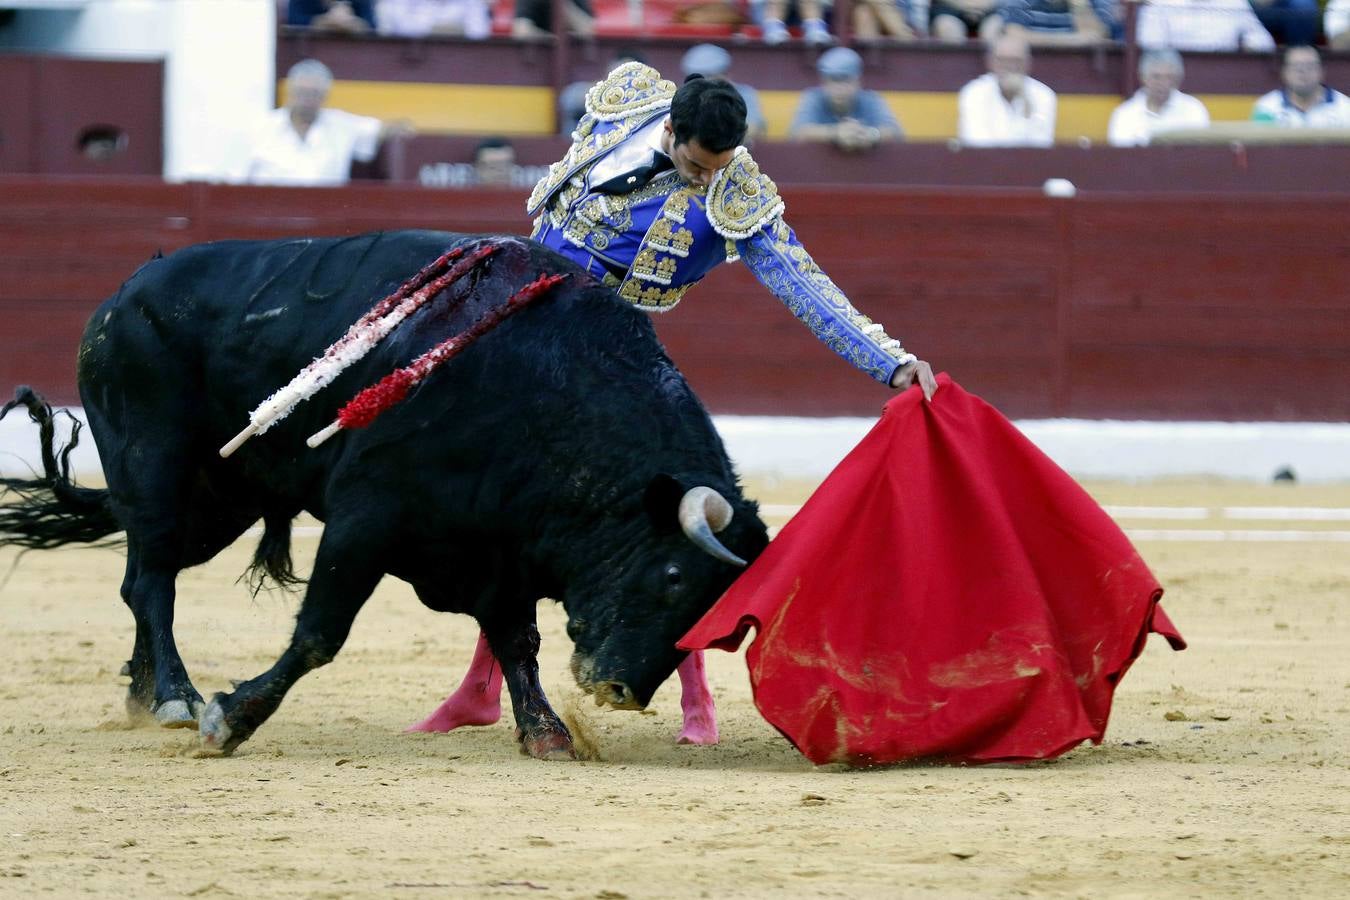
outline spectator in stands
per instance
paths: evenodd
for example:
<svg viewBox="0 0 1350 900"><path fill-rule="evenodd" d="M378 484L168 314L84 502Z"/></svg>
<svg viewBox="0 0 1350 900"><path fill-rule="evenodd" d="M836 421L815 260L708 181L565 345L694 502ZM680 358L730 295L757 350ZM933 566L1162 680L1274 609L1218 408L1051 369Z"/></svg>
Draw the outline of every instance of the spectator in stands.
<svg viewBox="0 0 1350 900"><path fill-rule="evenodd" d="M593 82L583 80L573 82L565 86L559 95L560 133L569 136L575 129L585 111L585 103L587 92L594 86ZM609 63L606 71L611 72L619 66L627 62L638 62L646 64L645 58L637 51L627 48L617 48Z"/></svg>
<svg viewBox="0 0 1350 900"><path fill-rule="evenodd" d="M289 0L287 10L287 25L311 27L316 29L350 33L364 33L375 29L374 0Z"/></svg>
<svg viewBox="0 0 1350 900"><path fill-rule="evenodd" d="M963 43L974 36L989 43L1002 32L1003 21L998 14L999 0L931 0L929 11L929 29L931 36L938 40L951 43Z"/></svg>
<svg viewBox="0 0 1350 900"><path fill-rule="evenodd" d="M1321 14L1318 0L1250 0L1258 19L1280 45L1310 45L1317 41Z"/></svg>
<svg viewBox="0 0 1350 900"><path fill-rule="evenodd" d="M1326 5L1323 27L1326 40L1329 47L1336 50L1350 50L1350 0L1331 0Z"/></svg>
<svg viewBox="0 0 1350 900"><path fill-rule="evenodd" d="M476 40L488 37L491 31L491 14L487 0L379 0L377 7L379 33L393 36L416 38L436 34L468 37Z"/></svg>
<svg viewBox="0 0 1350 900"><path fill-rule="evenodd" d="M93 126L82 132L78 140L78 145L81 155L87 160L99 163L110 161L125 151L129 142L126 133L112 126Z"/></svg>
<svg viewBox="0 0 1350 900"><path fill-rule="evenodd" d="M883 142L903 140L901 127L883 98L877 92L861 89L862 58L850 48L835 47L822 54L816 65L822 84L803 93L790 130L790 138L800 141L828 142L846 151L866 151Z"/></svg>
<svg viewBox="0 0 1350 900"><path fill-rule="evenodd" d="M412 128L405 122L384 123L377 119L323 107L333 82L330 70L318 60L307 59L296 63L288 72L286 84L286 105L269 113L255 130L250 143L230 172L232 180L261 184L322 186L343 185L349 180L352 160L372 161L385 137L410 133Z"/></svg>
<svg viewBox="0 0 1350 900"><path fill-rule="evenodd" d="M1054 91L1028 75L1031 65L1031 50L1026 38L1019 34L1007 34L990 43L986 56L987 73L966 84L958 94L958 130L960 143L972 147L1050 147L1054 141L1057 101Z"/></svg>
<svg viewBox="0 0 1350 900"><path fill-rule="evenodd" d="M1143 49L1171 48L1181 51L1271 51L1275 46L1273 38L1260 22L1247 0L1150 0L1140 8L1137 23L1137 41Z"/></svg>
<svg viewBox="0 0 1350 900"><path fill-rule="evenodd" d="M1272 123L1285 128L1350 128L1350 97L1325 85L1322 80L1324 72L1320 55L1315 48L1308 46L1289 47L1285 52L1281 72L1283 88L1269 92L1258 99L1253 109L1252 120Z"/></svg>
<svg viewBox="0 0 1350 900"><path fill-rule="evenodd" d="M788 25L791 16L800 20L804 39L808 44L825 45L833 43L834 39L830 33L824 19L824 10L832 6L832 0L750 0L751 16L761 25L764 42L771 45L781 44L789 38Z"/></svg>
<svg viewBox="0 0 1350 900"><path fill-rule="evenodd" d="M875 40L881 38L890 38L897 41L907 42L917 39L919 31L912 22L913 8L909 0L853 0L853 26L856 37L862 40Z"/></svg>
<svg viewBox="0 0 1350 900"><path fill-rule="evenodd" d="M1083 46L1101 43L1109 40L1116 25L1117 16L1115 0L1001 0L997 16L1004 22L1006 32L1021 32L1031 46Z"/></svg>
<svg viewBox="0 0 1350 900"><path fill-rule="evenodd" d="M711 78L718 78L731 82L744 101L747 109L747 125L746 144L763 137L766 131L766 125L758 93L753 87L732 81L728 75L732 60L728 51L715 45L706 43L696 45L688 50L682 58L681 67L685 78L695 74Z"/></svg>
<svg viewBox="0 0 1350 900"><path fill-rule="evenodd" d="M512 24L512 35L516 37L537 38L550 36L553 27L551 19L551 0L515 0L514 18ZM575 36L592 37L595 31L594 13L589 0L565 0L564 10L568 28Z"/></svg>
<svg viewBox="0 0 1350 900"><path fill-rule="evenodd" d="M513 172L516 167L516 154L513 146L506 138L490 137L481 141L475 149L474 162L475 183L482 186L510 186L514 183Z"/></svg>
<svg viewBox="0 0 1350 900"><path fill-rule="evenodd" d="M1208 110L1199 99L1178 91L1185 73L1181 55L1172 49L1150 50L1141 57L1138 69L1141 86L1132 97L1116 108L1111 116L1108 127L1108 142L1113 146L1140 146L1149 144L1153 135L1162 131L1185 128L1207 128L1210 121Z"/></svg>

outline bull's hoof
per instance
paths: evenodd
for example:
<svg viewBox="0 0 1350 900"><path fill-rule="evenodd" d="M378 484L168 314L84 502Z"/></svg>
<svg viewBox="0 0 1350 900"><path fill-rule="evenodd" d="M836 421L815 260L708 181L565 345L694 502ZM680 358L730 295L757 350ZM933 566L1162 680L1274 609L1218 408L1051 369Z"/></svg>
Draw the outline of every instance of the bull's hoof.
<svg viewBox="0 0 1350 900"><path fill-rule="evenodd" d="M522 752L534 758L544 760L574 760L578 759L570 734L564 729L558 731L552 730L542 730L531 732L520 737Z"/></svg>
<svg viewBox="0 0 1350 900"><path fill-rule="evenodd" d="M170 728L187 728L197 724L198 714L201 710L200 702L194 705L185 700L170 700L157 704L153 709L153 714L156 721L161 727Z"/></svg>
<svg viewBox="0 0 1350 900"><path fill-rule="evenodd" d="M229 755L244 738L236 739L231 728L226 720L226 713L220 701L223 695L218 694L206 707L200 718L199 731L202 744L205 749Z"/></svg>

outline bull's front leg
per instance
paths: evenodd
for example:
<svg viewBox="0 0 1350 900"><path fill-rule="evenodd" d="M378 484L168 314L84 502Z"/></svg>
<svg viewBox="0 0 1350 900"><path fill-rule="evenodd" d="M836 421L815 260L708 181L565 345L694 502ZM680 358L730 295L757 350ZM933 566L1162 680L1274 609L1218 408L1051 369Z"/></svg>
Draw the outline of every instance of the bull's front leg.
<svg viewBox="0 0 1350 900"><path fill-rule="evenodd" d="M537 656L540 646L540 639L531 606L528 618L512 623L483 623L483 631L494 655L500 664L511 699L517 727L516 735L525 753L539 759L576 759L571 734L549 704L539 683Z"/></svg>
<svg viewBox="0 0 1350 900"><path fill-rule="evenodd" d="M290 644L270 670L255 678L238 684L232 694L217 693L201 716L199 730L204 747L230 754L276 711L289 689L305 674L333 660L347 638L356 616L382 577L381 548L359 538L372 530L330 520L321 541L308 587L298 615Z"/></svg>

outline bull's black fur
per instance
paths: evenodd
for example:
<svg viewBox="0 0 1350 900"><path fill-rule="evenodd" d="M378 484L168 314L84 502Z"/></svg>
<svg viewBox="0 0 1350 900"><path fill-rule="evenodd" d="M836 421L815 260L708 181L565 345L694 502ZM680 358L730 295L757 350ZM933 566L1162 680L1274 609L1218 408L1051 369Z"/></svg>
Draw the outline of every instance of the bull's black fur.
<svg viewBox="0 0 1350 900"><path fill-rule="evenodd" d="M110 486L106 495L80 494L63 475L50 489L87 500L90 513L127 531L127 570L121 593L137 619L130 697L168 719L183 719L203 706L178 657L171 627L177 572L211 558L261 517L267 526L254 561L283 582L289 574L289 521L305 510L326 524L290 646L269 671L216 698L201 722L207 740L230 751L274 711L295 679L335 656L365 600L385 573L409 582L426 606L475 616L500 660L526 747L539 755L567 747L567 735L538 688L534 606L545 595L563 602L585 681L629 687L632 701L644 704L682 658L673 643L733 580L737 570L694 547L676 527L674 503L689 486L709 485L730 501L736 515L720 539L736 554L752 559L768 541L754 504L743 498L724 449L702 406L662 350L648 319L566 260L531 242L511 239L471 278L463 278L292 415L224 461L215 451L247 422L249 411L319 354L377 300L446 249L474 238L431 232L400 232L339 239L217 243L188 248L142 266L92 317L79 350L79 388ZM474 321L535 276L558 271L571 275L560 287L469 347L366 430L343 433L314 451L303 445L350 396Z"/></svg>

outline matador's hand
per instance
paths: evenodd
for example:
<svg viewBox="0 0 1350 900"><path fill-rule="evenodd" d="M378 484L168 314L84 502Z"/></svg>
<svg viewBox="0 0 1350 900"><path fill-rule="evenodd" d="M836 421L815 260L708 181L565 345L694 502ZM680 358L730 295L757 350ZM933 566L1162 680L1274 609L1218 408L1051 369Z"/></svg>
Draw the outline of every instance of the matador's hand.
<svg viewBox="0 0 1350 900"><path fill-rule="evenodd" d="M931 401L938 388L937 382L929 363L921 360L916 360L898 369L892 377L890 386L897 390L907 389L917 381L922 390L926 400Z"/></svg>

